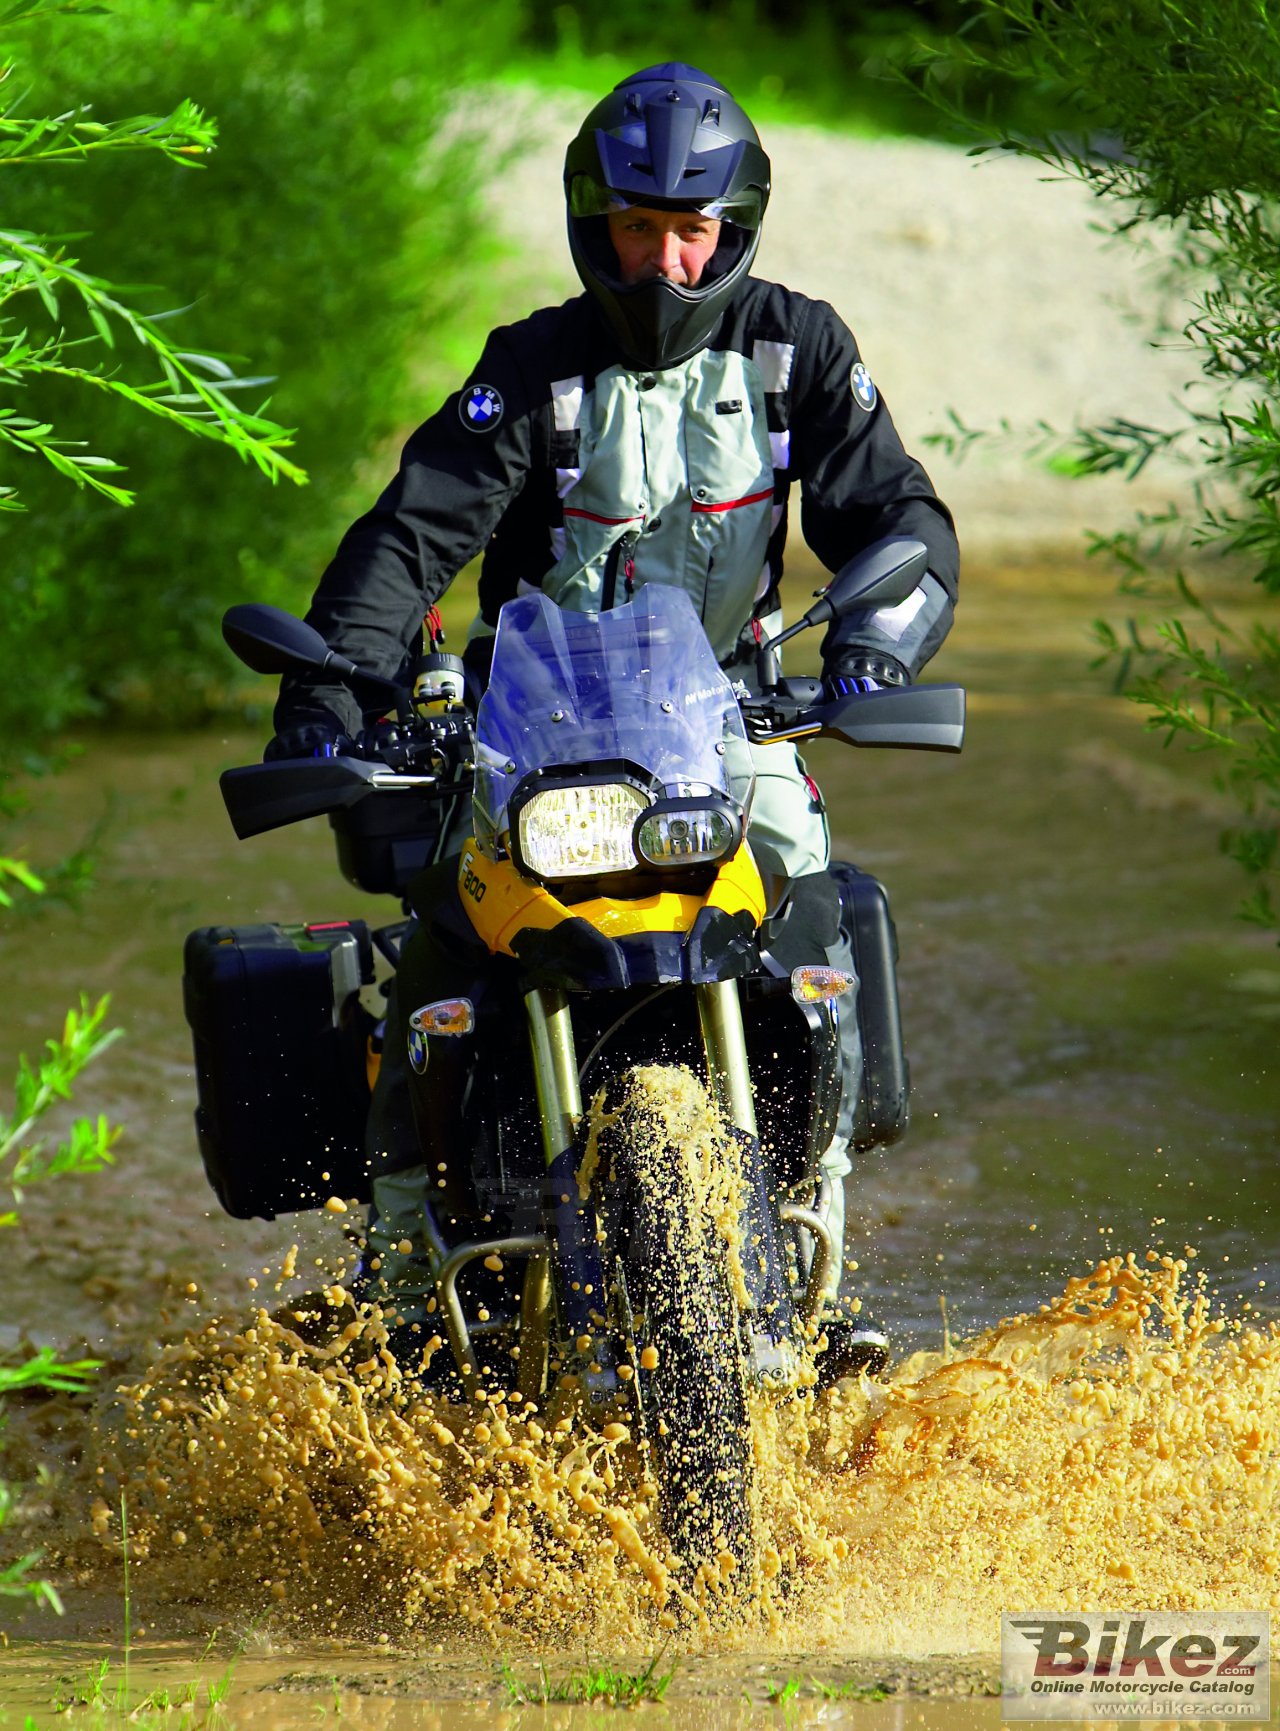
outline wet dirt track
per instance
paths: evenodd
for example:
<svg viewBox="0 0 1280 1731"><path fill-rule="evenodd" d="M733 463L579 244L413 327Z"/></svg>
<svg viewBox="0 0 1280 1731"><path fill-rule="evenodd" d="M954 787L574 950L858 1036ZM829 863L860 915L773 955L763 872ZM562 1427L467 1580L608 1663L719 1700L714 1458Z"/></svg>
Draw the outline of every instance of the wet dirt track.
<svg viewBox="0 0 1280 1731"><path fill-rule="evenodd" d="M1183 762L1155 756L1130 713L1085 671L1079 623L1097 603L1096 582L1068 571L1007 571L971 582L966 638L982 648L946 650L930 673L974 688L970 742L960 760L817 750L812 757L831 805L836 847L889 883L902 942L904 1013L915 1081L915 1126L905 1145L878 1156L850 1186L868 1298L908 1348L941 1346L940 1293L958 1338L1048 1301L1108 1250L1199 1250L1198 1267L1236 1315L1270 1315L1280 1261L1274 1146L1280 1091L1272 1065L1280 979L1272 940L1229 921L1238 880L1212 850L1222 813ZM81 1335L134 1378L159 1346L216 1312L247 1320L257 1302L272 1304L283 1252L298 1242L296 1293L343 1251L340 1227L322 1215L244 1226L215 1214L190 1136L191 1077L176 985L182 934L196 923L375 912L337 878L323 827L236 845L216 805L216 770L256 749L249 731L226 739L92 741L33 827L31 852L48 859L111 802L96 893L79 913L21 925L5 942L16 975L34 983L5 1029L6 1052L33 1047L76 991L112 989L130 1036L86 1081L85 1104L115 1112L129 1126L119 1169L76 1189L31 1196L0 1275L8 1333L70 1344ZM776 1634L758 1662L746 1635L736 1653L680 1663L670 1711L695 1673L714 1694L721 1725L753 1678L834 1674ZM18 1426L15 1470L73 1460L84 1426L50 1402ZM119 1602L106 1583L69 1591L72 1631L103 1641L118 1632ZM157 1603L140 1571L140 1620L194 1638L222 1618L200 1601ZM913 1653L996 1644L923 1616L911 1633ZM891 1709L798 1696L787 1709L808 1724ZM919 1679L968 1692L984 1667L942 1660ZM395 1698L356 1692L361 1723L397 1726ZM243 1724L299 1723L270 1689ZM283 1637L270 1674L320 1672ZM1216 1576L1230 1599L1269 1576ZM429 1679L409 1652L392 1673ZM472 1688L491 1688L492 1664L472 1672ZM854 1616L843 1652L865 1650ZM342 1671L361 1664L348 1650L333 1657ZM966 1565L942 1555L955 1585ZM1010 1495L998 1472L986 1495Z"/></svg>
<svg viewBox="0 0 1280 1731"><path fill-rule="evenodd" d="M799 1655L724 1663L698 1657L682 1661L662 1702L641 1708L642 1722L653 1731L733 1731L775 1723L789 1731L836 1725L850 1731L987 1731L999 1724L998 1670L991 1661L887 1662L834 1666ZM246 1656L238 1661L224 1725L239 1731L286 1731L326 1719L372 1731L596 1731L619 1722L616 1708L575 1704L513 1705L495 1666L445 1660L427 1664L410 1655L392 1655L380 1664L354 1665L348 1655L319 1649L283 1659ZM52 1663L46 1649L14 1653L5 1663L7 1713L31 1712L40 1726L49 1723L50 1676L81 1677L95 1661L97 1649L66 1646ZM186 1652L146 1647L137 1653L133 1673L140 1694L175 1674L191 1675ZM800 1681L799 1691L782 1707L771 1705L770 1694L793 1676ZM869 1699L831 1699L823 1690L867 1691ZM207 1668L208 1681L220 1674Z"/></svg>

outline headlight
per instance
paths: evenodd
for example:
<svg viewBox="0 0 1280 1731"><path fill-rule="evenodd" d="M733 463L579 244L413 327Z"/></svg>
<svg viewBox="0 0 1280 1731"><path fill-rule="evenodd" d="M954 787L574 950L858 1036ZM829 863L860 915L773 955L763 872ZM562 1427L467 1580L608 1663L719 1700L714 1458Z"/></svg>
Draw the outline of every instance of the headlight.
<svg viewBox="0 0 1280 1731"><path fill-rule="evenodd" d="M632 838L637 818L649 809L650 801L639 789L623 782L570 785L535 793L519 810L517 825L518 854L525 867L543 879L552 880L630 870L638 866Z"/></svg>
<svg viewBox="0 0 1280 1731"><path fill-rule="evenodd" d="M649 808L635 829L635 848L645 861L654 866L682 866L710 863L733 854L741 840L741 819L730 803L698 799L660 800Z"/></svg>

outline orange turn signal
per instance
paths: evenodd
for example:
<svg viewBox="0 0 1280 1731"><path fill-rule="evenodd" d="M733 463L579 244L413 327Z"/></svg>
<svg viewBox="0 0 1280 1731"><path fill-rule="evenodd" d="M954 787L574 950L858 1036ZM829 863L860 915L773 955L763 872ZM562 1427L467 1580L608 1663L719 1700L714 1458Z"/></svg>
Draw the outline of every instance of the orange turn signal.
<svg viewBox="0 0 1280 1731"><path fill-rule="evenodd" d="M462 997L428 1004L413 1012L408 1020L410 1028L425 1035L440 1036L456 1036L470 1034L475 1028L474 1008L470 1000Z"/></svg>
<svg viewBox="0 0 1280 1731"><path fill-rule="evenodd" d="M801 1004L809 1004L837 999L850 993L856 985L855 976L826 966L810 965L798 967L791 973L791 990L794 1000Z"/></svg>

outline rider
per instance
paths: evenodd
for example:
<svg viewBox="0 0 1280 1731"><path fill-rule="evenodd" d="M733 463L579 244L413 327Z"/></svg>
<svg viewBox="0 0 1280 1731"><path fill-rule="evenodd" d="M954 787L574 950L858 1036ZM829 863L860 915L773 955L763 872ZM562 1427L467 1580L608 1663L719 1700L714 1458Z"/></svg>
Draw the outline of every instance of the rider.
<svg viewBox="0 0 1280 1731"><path fill-rule="evenodd" d="M751 121L724 87L696 67L670 62L631 74L590 111L567 151L564 174L570 250L586 294L493 332L469 381L408 439L397 474L373 508L350 528L319 585L308 618L329 643L363 667L389 675L402 668L419 638L423 617L467 561L482 553L478 612L464 657L473 682L483 685L502 603L535 587L563 608L596 611L621 603L644 582L673 583L686 589L729 676L750 683L758 637L778 630L789 486L800 483L804 539L830 571L887 535L925 542L930 572L903 604L841 619L823 641L823 674L831 695L908 683L939 646L951 624L959 561L951 519L920 465L906 453L851 334L830 306L749 275L770 190L770 166ZM375 1211L371 1245L400 1314L418 1321L432 1285L426 1212L429 1183L409 1109L404 1026L414 1006L458 991L422 925L406 945L388 1008L387 1039L369 1127ZM757 777L750 841L775 907L789 893L836 965L852 971L848 942L839 935L822 798L788 743L753 747ZM283 683L268 757L341 751L362 723L357 702L345 689L290 675ZM845 1097L835 1140L824 1161L823 1201L840 1244L848 1141L860 1067L855 1018L845 1017Z"/></svg>

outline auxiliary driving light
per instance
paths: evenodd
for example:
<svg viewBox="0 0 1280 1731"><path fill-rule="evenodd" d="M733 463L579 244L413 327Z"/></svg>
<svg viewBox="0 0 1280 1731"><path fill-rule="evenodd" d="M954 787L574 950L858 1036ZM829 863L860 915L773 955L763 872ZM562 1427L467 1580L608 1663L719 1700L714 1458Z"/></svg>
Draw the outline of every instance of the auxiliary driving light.
<svg viewBox="0 0 1280 1731"><path fill-rule="evenodd" d="M639 789L624 782L578 784L536 792L518 811L518 845L521 861L532 873L549 880L633 870L637 864L632 838L636 818L648 809L650 801Z"/></svg>
<svg viewBox="0 0 1280 1731"><path fill-rule="evenodd" d="M833 1001L851 992L856 984L855 975L826 966L810 965L795 968L791 975L791 994L799 1005Z"/></svg>
<svg viewBox="0 0 1280 1731"><path fill-rule="evenodd" d="M647 863L656 866L694 865L718 860L735 851L741 838L741 822L730 807L682 800L658 801L635 827L635 849Z"/></svg>
<svg viewBox="0 0 1280 1731"><path fill-rule="evenodd" d="M412 1013L409 1019L410 1028L425 1035L440 1036L459 1036L471 1033L475 1026L474 1007L468 998L454 998L425 1005Z"/></svg>

